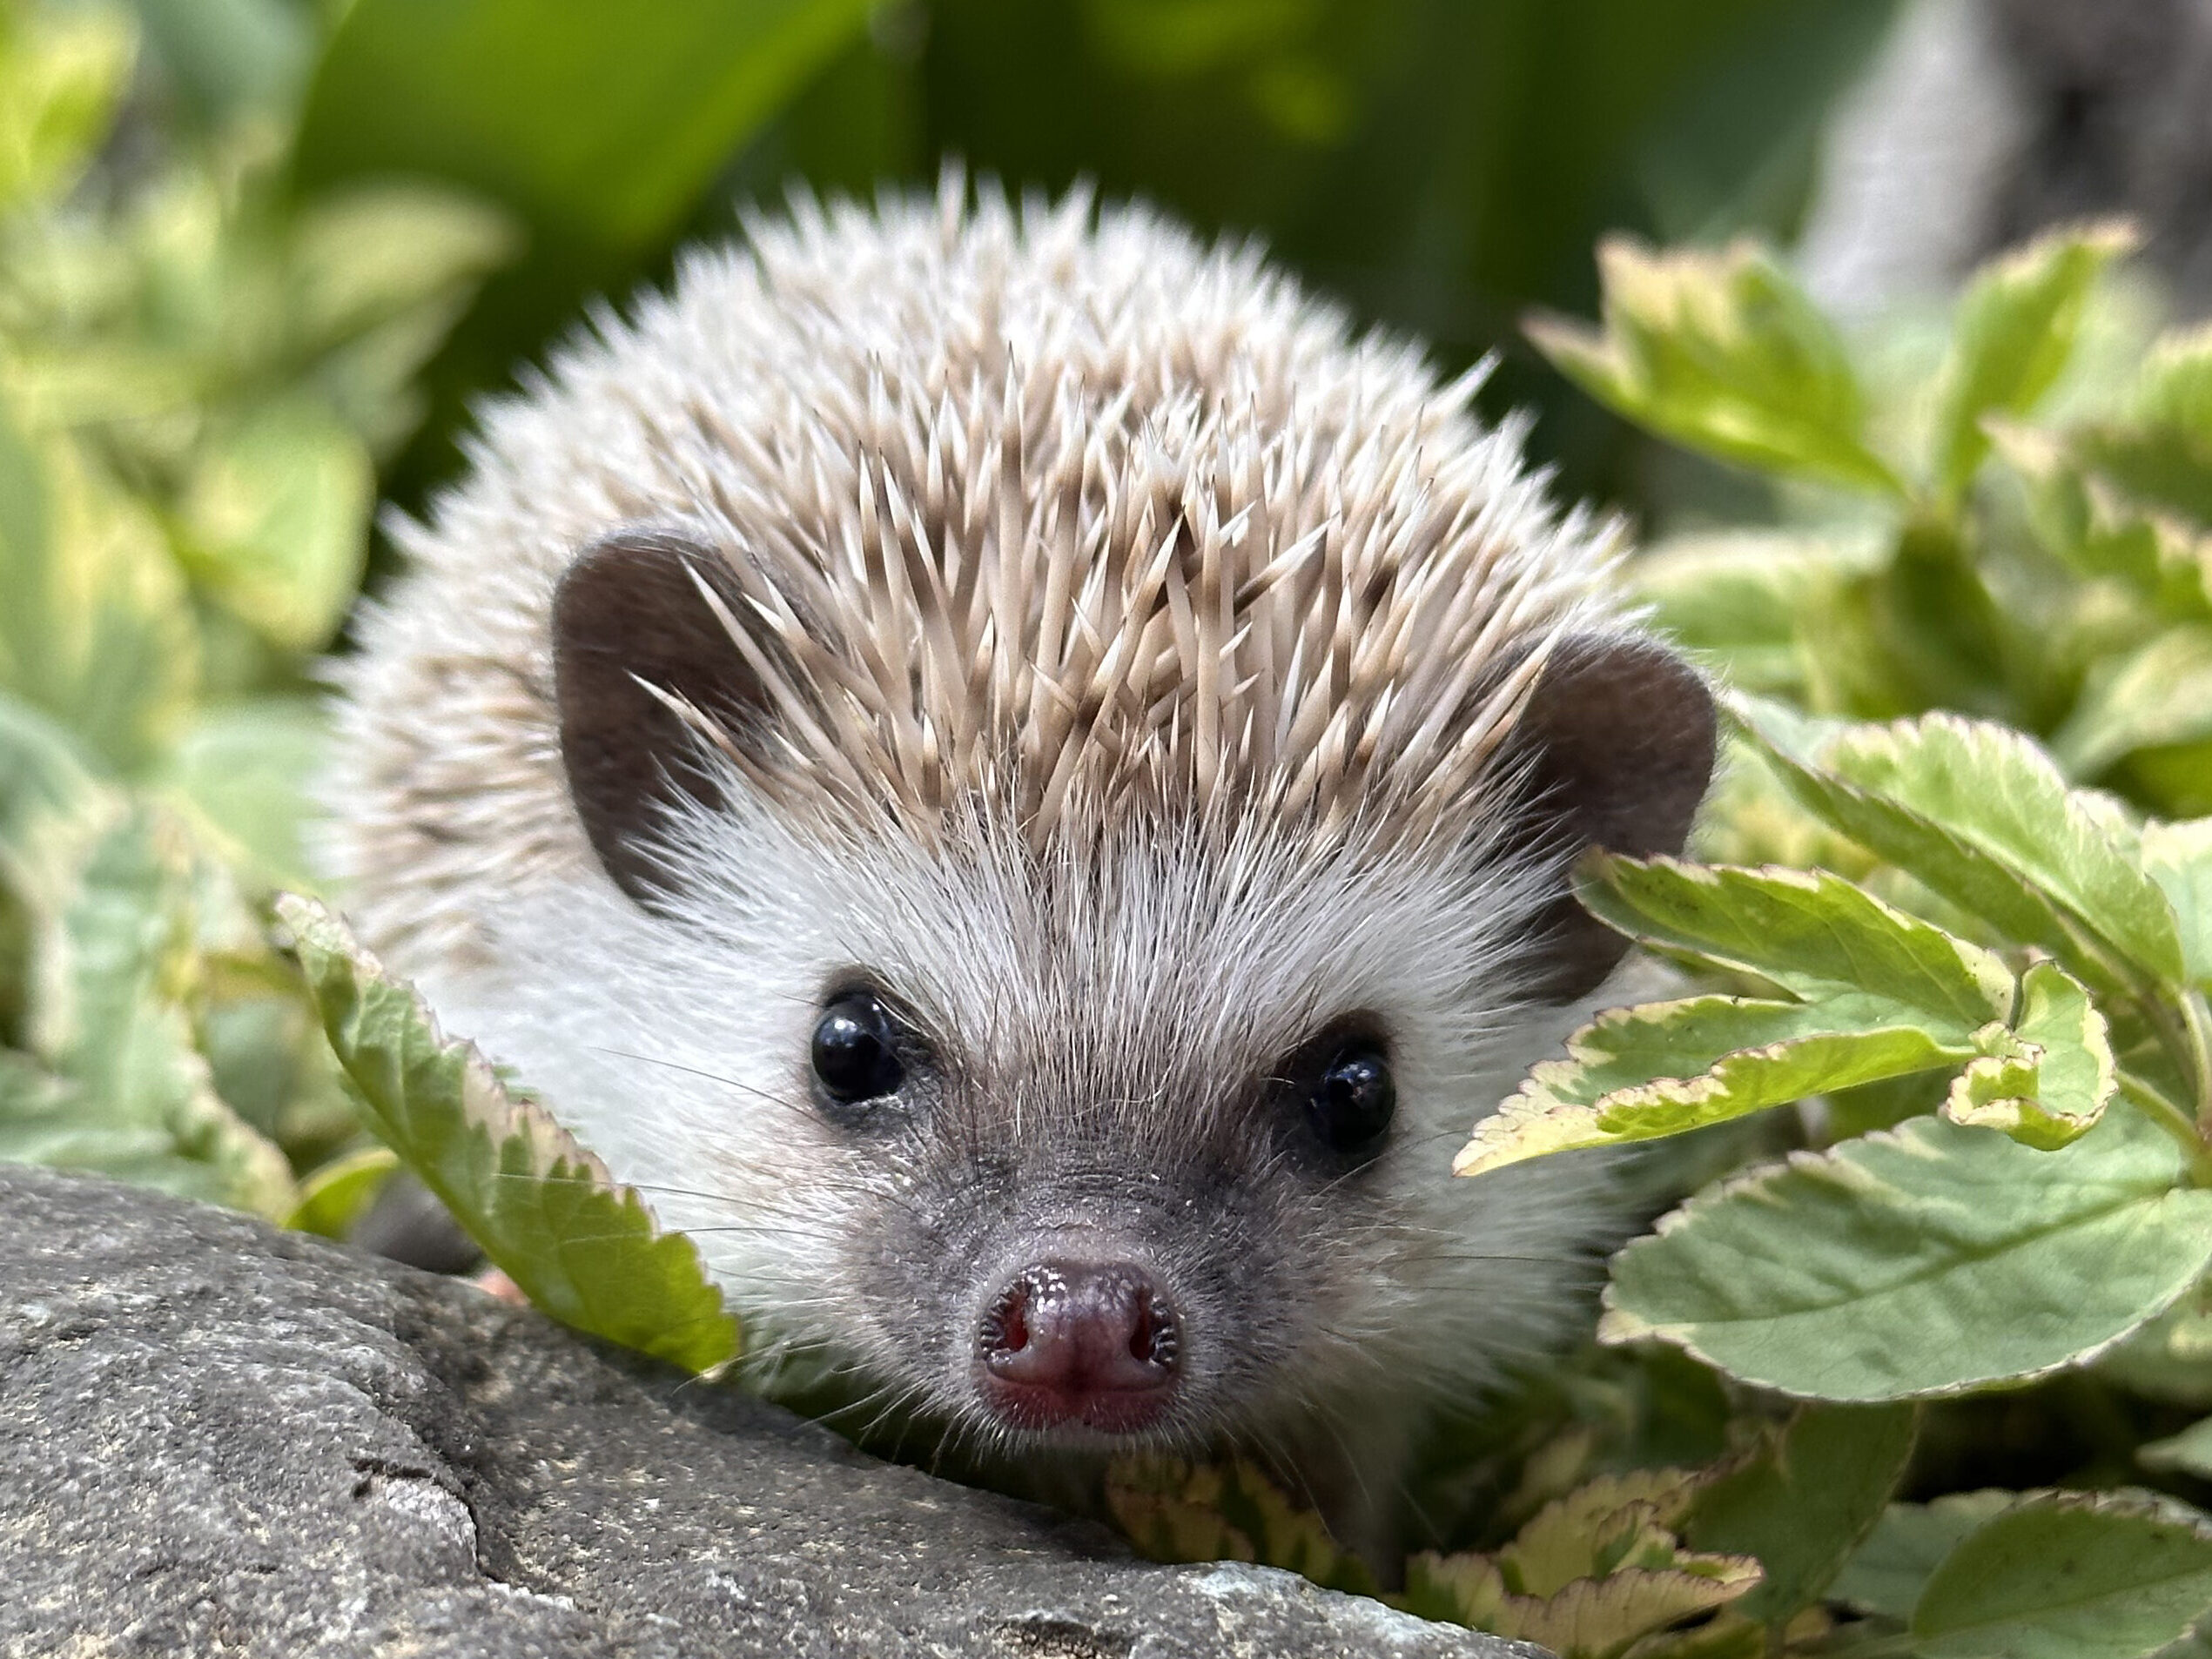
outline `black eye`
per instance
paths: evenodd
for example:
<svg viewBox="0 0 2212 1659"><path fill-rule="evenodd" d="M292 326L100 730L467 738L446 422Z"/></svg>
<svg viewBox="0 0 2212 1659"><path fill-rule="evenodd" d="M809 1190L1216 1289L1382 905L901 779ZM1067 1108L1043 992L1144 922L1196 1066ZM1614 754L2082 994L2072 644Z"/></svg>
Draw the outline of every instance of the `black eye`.
<svg viewBox="0 0 2212 1659"><path fill-rule="evenodd" d="M887 1096L898 1089L904 1072L898 1051L899 1027L878 997L865 991L842 995L828 1005L815 1030L810 1044L811 1065L824 1091L837 1104L851 1105Z"/></svg>
<svg viewBox="0 0 2212 1659"><path fill-rule="evenodd" d="M1307 1118L1315 1135L1333 1151L1348 1154L1369 1149L1388 1128L1395 1106L1395 1090L1385 1054L1376 1044L1362 1040L1346 1044L1328 1058L1306 1102Z"/></svg>

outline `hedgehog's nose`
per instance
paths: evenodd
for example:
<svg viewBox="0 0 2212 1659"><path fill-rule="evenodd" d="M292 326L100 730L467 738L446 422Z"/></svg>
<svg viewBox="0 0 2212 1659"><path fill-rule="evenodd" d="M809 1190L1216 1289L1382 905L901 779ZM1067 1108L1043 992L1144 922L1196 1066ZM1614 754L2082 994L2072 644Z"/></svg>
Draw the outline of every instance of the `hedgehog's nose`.
<svg viewBox="0 0 2212 1659"><path fill-rule="evenodd" d="M991 1305L978 1330L985 1400L1012 1427L1041 1429L1078 1423L1110 1433L1132 1433L1149 1426L1165 1409L1178 1373L1180 1336L1178 1315L1151 1277L1130 1264L1093 1264L1056 1260L1039 1263L1018 1274Z"/></svg>

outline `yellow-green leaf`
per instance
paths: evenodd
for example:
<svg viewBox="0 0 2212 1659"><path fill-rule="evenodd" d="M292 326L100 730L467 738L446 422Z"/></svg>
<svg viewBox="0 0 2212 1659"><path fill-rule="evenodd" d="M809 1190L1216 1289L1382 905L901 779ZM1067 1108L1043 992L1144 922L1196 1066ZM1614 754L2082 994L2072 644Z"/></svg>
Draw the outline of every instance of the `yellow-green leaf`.
<svg viewBox="0 0 2212 1659"><path fill-rule="evenodd" d="M1530 338L1563 374L1615 410L1690 447L1751 467L1806 475L1886 494L1900 491L1894 473L1867 447L1863 393L1836 332L1784 272L1757 246L1741 241L1724 250L1654 252L1624 238L1612 238L1599 245L1604 326L1602 333L1557 319L1538 318L1525 325Z"/></svg>
<svg viewBox="0 0 2212 1659"><path fill-rule="evenodd" d="M2117 1090L2117 1075L2107 1023L2083 986L2051 962L2033 964L2020 980L2020 1010L2000 1051L1970 1061L1953 1086L1943 1110L1951 1121L1999 1130L2027 1145L2050 1150L2067 1145L2094 1126Z"/></svg>
<svg viewBox="0 0 2212 1659"><path fill-rule="evenodd" d="M1958 307L1949 354L1938 379L1931 471L1939 488L1953 499L1963 491L1989 449L1980 422L1988 415L2025 413L2048 391L2071 358L2085 306L2100 273L2135 243L2135 234L2122 225L2101 225L2053 232L1977 271Z"/></svg>

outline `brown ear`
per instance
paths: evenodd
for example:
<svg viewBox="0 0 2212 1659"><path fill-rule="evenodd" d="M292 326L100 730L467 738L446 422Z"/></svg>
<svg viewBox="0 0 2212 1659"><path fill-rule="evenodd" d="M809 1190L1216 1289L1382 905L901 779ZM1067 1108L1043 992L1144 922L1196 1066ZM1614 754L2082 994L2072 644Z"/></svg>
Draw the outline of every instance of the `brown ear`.
<svg viewBox="0 0 2212 1659"><path fill-rule="evenodd" d="M1627 635L1575 635L1555 645L1507 747L1504 764L1527 779L1527 819L1513 838L1516 846L1561 854L1567 862L1589 846L1636 855L1678 854L1709 782L1716 752L1716 714L1711 695L1699 675L1675 653L1650 640ZM1563 890L1538 918L1536 955L1537 994L1552 1002L1570 1002L1595 990L1624 955L1626 940L1592 917Z"/></svg>
<svg viewBox="0 0 2212 1659"><path fill-rule="evenodd" d="M586 548L561 577L552 606L553 657L561 753L577 814L603 868L624 891L650 909L674 887L658 835L672 812L690 803L717 807L722 792L696 735L645 684L686 700L736 733L748 729L762 703L760 682L698 588L703 581L734 615L744 615L734 577L720 555L669 532L637 529L615 533Z"/></svg>

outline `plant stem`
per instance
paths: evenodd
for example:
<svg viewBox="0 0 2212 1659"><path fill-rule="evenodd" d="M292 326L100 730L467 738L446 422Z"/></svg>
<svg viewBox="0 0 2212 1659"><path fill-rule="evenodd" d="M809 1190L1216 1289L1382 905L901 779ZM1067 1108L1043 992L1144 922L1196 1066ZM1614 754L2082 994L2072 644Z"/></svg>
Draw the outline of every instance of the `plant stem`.
<svg viewBox="0 0 2212 1659"><path fill-rule="evenodd" d="M2119 1079L2120 1091L2170 1135L2183 1149L2193 1182L2199 1186L2212 1187L2212 1147L2206 1146L2192 1113L2139 1078L2122 1072Z"/></svg>
<svg viewBox="0 0 2212 1659"><path fill-rule="evenodd" d="M2187 1040L2183 1060L2196 1096L2198 1122L2212 1127L2212 1013L2202 991L2192 988L2179 999Z"/></svg>

